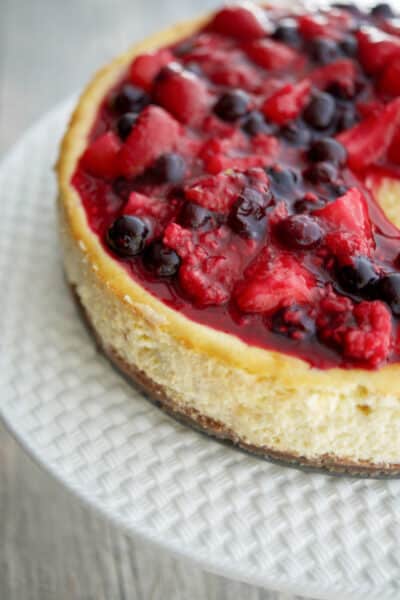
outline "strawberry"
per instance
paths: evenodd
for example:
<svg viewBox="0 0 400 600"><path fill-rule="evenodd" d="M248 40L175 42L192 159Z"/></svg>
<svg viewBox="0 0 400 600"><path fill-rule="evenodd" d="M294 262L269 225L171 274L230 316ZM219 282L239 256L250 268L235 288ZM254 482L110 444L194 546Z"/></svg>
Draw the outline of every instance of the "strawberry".
<svg viewBox="0 0 400 600"><path fill-rule="evenodd" d="M298 19L298 25L301 35L307 40L311 40L315 38L324 38L336 40L340 40L343 35L343 31L349 28L352 22L352 17L349 12L340 10L331 10L329 13L312 15L310 14L299 15Z"/></svg>
<svg viewBox="0 0 400 600"><path fill-rule="evenodd" d="M297 53L294 50L283 44L268 38L264 38L244 45L244 50L251 60L262 67L268 70L273 70L284 69L293 63L298 57Z"/></svg>
<svg viewBox="0 0 400 600"><path fill-rule="evenodd" d="M383 93L392 96L400 96L400 55L393 58L385 67L382 75L379 81L379 90Z"/></svg>
<svg viewBox="0 0 400 600"><path fill-rule="evenodd" d="M329 227L335 230L344 230L372 240L371 225L369 217L367 201L358 189L354 187L349 189L344 195L320 209L313 211L313 215L318 217L324 221Z"/></svg>
<svg viewBox="0 0 400 600"><path fill-rule="evenodd" d="M185 124L192 124L200 122L206 113L210 100L206 85L203 81L195 75L185 70L178 63L173 63L166 67L162 70L154 86L153 92L154 100L162 106L172 114L180 121Z"/></svg>
<svg viewBox="0 0 400 600"><path fill-rule="evenodd" d="M313 211L313 216L319 217L328 229L328 232L325 238L325 243L333 254L343 260L348 260L348 258L357 254L370 254L374 244L367 203L364 197L357 188L352 188L342 196L338 198L333 202L320 209Z"/></svg>
<svg viewBox="0 0 400 600"><path fill-rule="evenodd" d="M244 1L241 5L229 5L217 12L209 25L210 30L224 35L243 40L248 40L261 38L266 35L268 27L268 21L265 13L260 7Z"/></svg>
<svg viewBox="0 0 400 600"><path fill-rule="evenodd" d="M261 110L268 119L280 125L285 124L292 120L296 119L299 114L303 111L310 97L311 83L309 79L305 79L295 84L288 84L283 87L266 100L263 105Z"/></svg>
<svg viewBox="0 0 400 600"><path fill-rule="evenodd" d="M148 91L151 89L154 80L162 68L175 59L171 51L167 49L161 49L154 52L141 54L134 59L130 68L130 79L133 84L142 87Z"/></svg>
<svg viewBox="0 0 400 600"><path fill-rule="evenodd" d="M375 164L382 159L389 148L400 123L400 99L396 99L388 104L381 113L372 116L366 119L359 124L339 135L337 139L346 147L348 154L348 163L351 168L357 171L363 170L369 166Z"/></svg>
<svg viewBox="0 0 400 600"><path fill-rule="evenodd" d="M323 90L333 83L339 84L349 95L349 97L354 97L356 80L358 70L355 61L348 59L343 59L323 66L312 71L309 75L309 77L315 86Z"/></svg>
<svg viewBox="0 0 400 600"><path fill-rule="evenodd" d="M400 55L400 38L390 35L375 27L369 27L363 27L358 31L357 36L359 47L359 58L365 70L370 74L378 74L391 60Z"/></svg>
<svg viewBox="0 0 400 600"><path fill-rule="evenodd" d="M117 158L121 147L121 143L118 137L111 131L109 131L98 138L88 147L82 157L82 164L85 169L93 175L107 179L111 179L118 175L119 166Z"/></svg>
<svg viewBox="0 0 400 600"><path fill-rule="evenodd" d="M270 248L266 247L246 270L244 279L237 285L234 293L237 304L242 311L254 313L268 313L285 306L310 302L314 295L315 285L314 277L292 256L287 254L281 254L275 257L271 256Z"/></svg>
<svg viewBox="0 0 400 600"><path fill-rule="evenodd" d="M148 167L161 155L172 150L176 145L179 139L181 132L181 127L175 119L163 109L154 105L150 105L142 111L130 134L123 145L119 153L118 159L120 172L126 177L133 177L141 173Z"/></svg>

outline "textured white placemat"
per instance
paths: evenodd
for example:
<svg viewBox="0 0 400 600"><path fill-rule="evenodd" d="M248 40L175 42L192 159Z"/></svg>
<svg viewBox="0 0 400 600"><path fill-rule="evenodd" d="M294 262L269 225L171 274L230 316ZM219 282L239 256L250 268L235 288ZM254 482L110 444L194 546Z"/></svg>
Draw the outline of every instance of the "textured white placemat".
<svg viewBox="0 0 400 600"><path fill-rule="evenodd" d="M51 167L56 157L56 148L72 104L68 103L34 127L3 163L0 172L1 215L0 224L0 408L6 422L33 455L80 496L129 531L141 535L182 556L196 560L203 568L234 578L274 589L321 598L387 599L400 597L399 503L400 481L375 481L339 479L321 475L313 475L273 465L224 446L173 421L149 403L116 372L98 352L81 322L63 280L55 226L54 198L57 193Z"/></svg>

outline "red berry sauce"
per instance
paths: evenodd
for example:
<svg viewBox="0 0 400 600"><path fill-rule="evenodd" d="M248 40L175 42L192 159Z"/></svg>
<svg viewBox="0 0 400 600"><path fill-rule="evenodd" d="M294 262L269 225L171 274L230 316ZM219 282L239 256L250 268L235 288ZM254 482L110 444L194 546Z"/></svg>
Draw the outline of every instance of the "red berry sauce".
<svg viewBox="0 0 400 600"><path fill-rule="evenodd" d="M397 178L400 173L400 26L390 6L380 4L367 13L347 4L317 13L293 14L246 4L223 7L203 29L175 45L135 57L121 82L104 99L72 181L83 201L89 224L110 254L151 294L195 321L239 337L250 344L303 358L316 368L375 368L400 360L400 231L387 220L366 185L367 175L383 172Z"/></svg>

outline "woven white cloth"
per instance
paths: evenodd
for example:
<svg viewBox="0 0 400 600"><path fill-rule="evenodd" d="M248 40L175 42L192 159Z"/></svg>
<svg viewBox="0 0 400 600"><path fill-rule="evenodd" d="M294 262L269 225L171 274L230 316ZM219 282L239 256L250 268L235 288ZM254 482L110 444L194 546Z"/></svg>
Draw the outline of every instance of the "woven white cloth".
<svg viewBox="0 0 400 600"><path fill-rule="evenodd" d="M0 221L0 285L7 293L0 295L0 409L7 423L31 453L59 479L91 505L129 533L146 538L182 558L191 559L204 569L252 584L317 598L399 598L400 531L398 498L400 481L375 481L343 479L305 473L273 465L244 454L182 426L159 411L120 376L98 352L77 313L62 276L55 222L55 183L51 168L55 159L57 146L71 108L70 102L33 127L0 168L0 188L2 196L2 217ZM173 577L190 574L182 588L202 572L177 561ZM191 597L201 598L205 588L200 583ZM260 591L247 587L249 597L259 598ZM160 559L161 571L175 558ZM227 588L217 598L231 597ZM161 598L163 588L150 598Z"/></svg>

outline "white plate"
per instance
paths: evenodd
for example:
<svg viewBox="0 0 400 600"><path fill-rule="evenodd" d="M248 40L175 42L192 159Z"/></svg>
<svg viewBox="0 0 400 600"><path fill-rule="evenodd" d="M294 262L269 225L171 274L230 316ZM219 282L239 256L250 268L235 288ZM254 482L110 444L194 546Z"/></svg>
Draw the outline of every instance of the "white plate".
<svg viewBox="0 0 400 600"><path fill-rule="evenodd" d="M257 585L319 598L383 600L400 597L400 481L353 480L306 473L261 461L192 431L163 414L122 378L99 353L80 319L63 279L55 216L56 185L52 170L57 154L57 147L72 106L70 102L50 114L28 132L0 166L1 217L0 222L0 408L5 421L27 450L46 468L83 499L135 535L143 535L175 553L194 560L208 570Z"/></svg>

